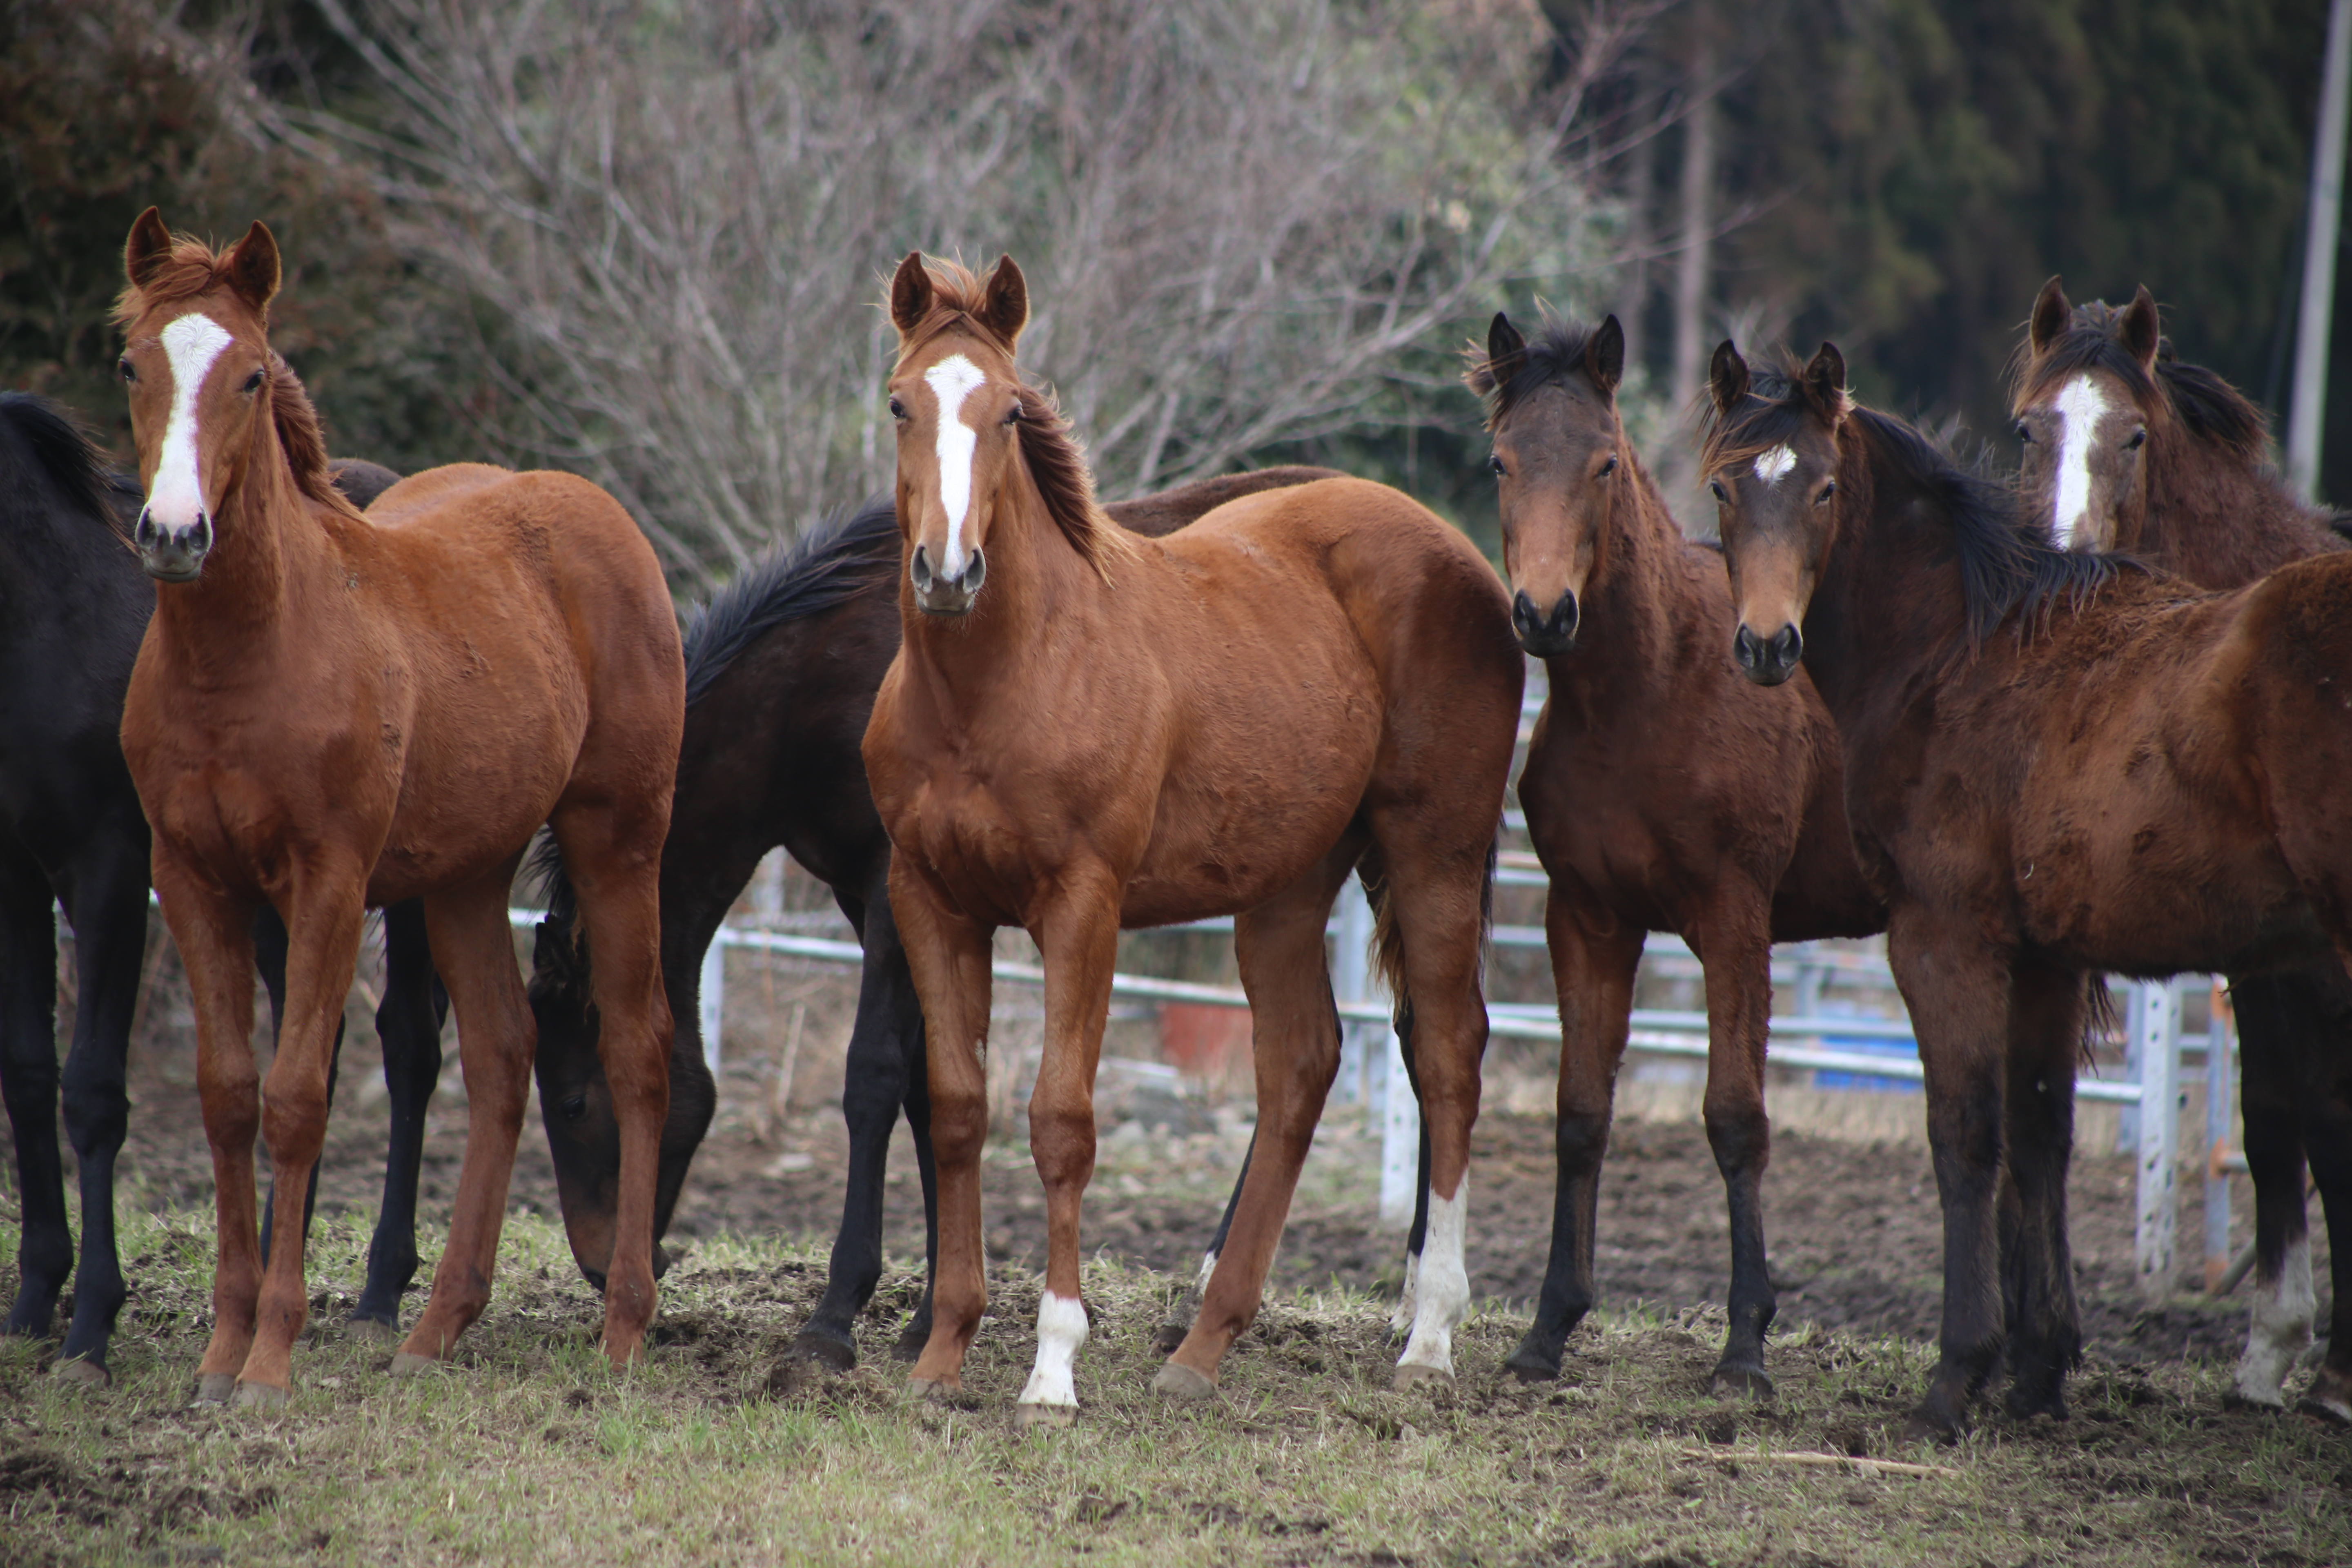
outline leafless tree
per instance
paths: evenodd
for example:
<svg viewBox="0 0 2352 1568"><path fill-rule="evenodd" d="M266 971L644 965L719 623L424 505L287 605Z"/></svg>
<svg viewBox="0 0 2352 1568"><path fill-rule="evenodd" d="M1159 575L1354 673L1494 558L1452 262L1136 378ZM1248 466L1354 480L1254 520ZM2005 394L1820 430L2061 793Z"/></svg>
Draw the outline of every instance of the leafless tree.
<svg viewBox="0 0 2352 1568"><path fill-rule="evenodd" d="M386 110L373 121L309 120L296 132L377 163L415 260L489 308L493 346L521 419L502 438L591 473L632 507L686 582L705 582L813 516L886 482L889 455L879 390L892 339L877 305L887 268L908 248L1022 259L1036 306L1024 363L1058 388L1111 495L1226 468L1273 445L1398 419L1413 381L1433 382L1465 328L1534 289L1568 304L1602 297L1611 230L1595 205L1576 99L1629 29L1589 28L1573 69L1543 74L1551 35L1526 0L677 0L659 7L626 0L375 0L361 13L321 2L386 84Z"/></svg>

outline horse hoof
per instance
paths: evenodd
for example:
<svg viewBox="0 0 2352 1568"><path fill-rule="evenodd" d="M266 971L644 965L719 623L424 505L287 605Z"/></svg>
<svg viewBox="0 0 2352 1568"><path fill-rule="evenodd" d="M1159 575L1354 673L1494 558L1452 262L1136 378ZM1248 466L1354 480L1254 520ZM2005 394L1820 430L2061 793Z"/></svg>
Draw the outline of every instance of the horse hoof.
<svg viewBox="0 0 2352 1568"><path fill-rule="evenodd" d="M237 1380L230 1402L233 1407L268 1413L281 1410L289 1403L290 1392L287 1389L256 1382Z"/></svg>
<svg viewBox="0 0 2352 1568"><path fill-rule="evenodd" d="M1155 1391L1171 1399L1184 1403L1202 1403L1215 1399L1217 1389L1215 1382L1193 1368L1177 1362L1171 1361L1164 1363L1156 1374L1152 1385Z"/></svg>
<svg viewBox="0 0 2352 1568"><path fill-rule="evenodd" d="M227 1405L236 1386L236 1375L231 1373L200 1374L193 1405L198 1406Z"/></svg>
<svg viewBox="0 0 2352 1568"><path fill-rule="evenodd" d="M890 1355L894 1361L904 1363L912 1363L919 1359L929 1340L930 1331L929 1324L910 1324L901 1333L891 1347Z"/></svg>
<svg viewBox="0 0 2352 1568"><path fill-rule="evenodd" d="M952 1404L961 1394L960 1379L931 1379L909 1377L907 1386L908 1395L911 1401L944 1405Z"/></svg>
<svg viewBox="0 0 2352 1568"><path fill-rule="evenodd" d="M1024 1433L1039 1430L1063 1430L1075 1426L1076 1416L1076 1406L1032 1403L1016 1404L1013 1418L1014 1430Z"/></svg>
<svg viewBox="0 0 2352 1568"><path fill-rule="evenodd" d="M2336 1426L2352 1426L2352 1406L2343 1401L2313 1391L2298 1400L2295 1408L2297 1412Z"/></svg>
<svg viewBox="0 0 2352 1568"><path fill-rule="evenodd" d="M1714 1394L1745 1395L1759 1403L1769 1401L1774 1396L1775 1389L1771 1378L1759 1367L1743 1366L1727 1363L1718 1365L1710 1375L1709 1391Z"/></svg>
<svg viewBox="0 0 2352 1568"><path fill-rule="evenodd" d="M1433 1391L1450 1391L1455 1385L1455 1378L1452 1373L1444 1369L1412 1363L1403 1363L1396 1366L1392 1377L1392 1387L1399 1391L1425 1386Z"/></svg>
<svg viewBox="0 0 2352 1568"><path fill-rule="evenodd" d="M414 1377L436 1370L440 1364L437 1359L402 1351L393 1356L389 1370L394 1377Z"/></svg>
<svg viewBox="0 0 2352 1568"><path fill-rule="evenodd" d="M102 1388L109 1386L111 1381L110 1373L100 1363L89 1356L58 1360L52 1368L52 1376L60 1384Z"/></svg>
<svg viewBox="0 0 2352 1568"><path fill-rule="evenodd" d="M2064 1422L2072 1418L2062 1392L2053 1391L2024 1393L2012 1388L2005 1403L2010 1415L2014 1420L2026 1421L2039 1415L2048 1415L2053 1421Z"/></svg>
<svg viewBox="0 0 2352 1568"><path fill-rule="evenodd" d="M397 1342L402 1336L395 1323L370 1316L362 1316L355 1313L345 1320L344 1327L346 1334L354 1341L372 1343L389 1343Z"/></svg>
<svg viewBox="0 0 2352 1568"><path fill-rule="evenodd" d="M1958 1423L1924 1409L1915 1412L1906 1422L1903 1436L1906 1443L1929 1442L1943 1446L1956 1445L1960 1439L1961 1432Z"/></svg>
<svg viewBox="0 0 2352 1568"><path fill-rule="evenodd" d="M845 1340L810 1330L804 1330L793 1339L785 1354L786 1359L810 1363L828 1373L846 1373L855 1368L856 1358L854 1345Z"/></svg>

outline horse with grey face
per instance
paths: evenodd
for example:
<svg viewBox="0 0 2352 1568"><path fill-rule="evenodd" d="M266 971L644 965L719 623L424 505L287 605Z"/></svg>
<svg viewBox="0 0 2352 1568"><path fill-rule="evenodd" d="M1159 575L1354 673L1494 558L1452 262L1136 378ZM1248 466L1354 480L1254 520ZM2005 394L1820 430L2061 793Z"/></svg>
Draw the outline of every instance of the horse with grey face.
<svg viewBox="0 0 2352 1568"><path fill-rule="evenodd" d="M2298 500L2265 460L2268 435L2262 411L2212 371L2178 360L2161 333L2157 302L2143 286L2121 310L2095 300L2073 306L2054 276L2036 298L2012 384L2013 431L2023 445L2022 479L2035 511L2048 520L2054 538L2074 551L2121 551L2210 590L2243 587L2285 564L2346 550L2330 514ZM2333 960L2292 973L2232 975L2230 987L2241 1033L2244 1145L2256 1203L2254 1297L2247 1348L2236 1371L2236 1394L2253 1405L2282 1407L2284 1375L2309 1340L2315 1310L2304 1177L2306 1160L2330 1215L2352 1215L2352 1065L2340 1047L2352 1030L2352 978ZM2303 1408L2343 1423L2352 1414L2352 1245L2332 1248L2334 1312L2326 1369L2303 1400Z"/></svg>

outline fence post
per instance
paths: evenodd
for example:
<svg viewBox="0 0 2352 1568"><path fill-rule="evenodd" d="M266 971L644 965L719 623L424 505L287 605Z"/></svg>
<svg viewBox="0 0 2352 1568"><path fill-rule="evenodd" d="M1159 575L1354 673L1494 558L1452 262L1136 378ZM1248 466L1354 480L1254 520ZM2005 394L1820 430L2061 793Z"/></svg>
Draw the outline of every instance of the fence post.
<svg viewBox="0 0 2352 1568"><path fill-rule="evenodd" d="M2230 1266L2231 1192L2229 1173L2222 1164L2229 1152L2234 1081L2232 1063L2235 1043L2233 1010L2227 988L2221 977L2212 978L2206 1066L2206 1152L2204 1235L2204 1278L2207 1293L2215 1294Z"/></svg>
<svg viewBox="0 0 2352 1568"><path fill-rule="evenodd" d="M2130 1018L2138 1071L2136 1263L2143 1298L2154 1304L2168 1299L2174 1284L2177 1214L2177 1147L2179 1121L2179 994L2176 982L2146 982L2134 984Z"/></svg>
<svg viewBox="0 0 2352 1568"><path fill-rule="evenodd" d="M720 1068L724 1003L724 954L727 933L724 929L715 933L700 963L698 1018L706 1063L715 1079Z"/></svg>
<svg viewBox="0 0 2352 1568"><path fill-rule="evenodd" d="M1352 1023L1345 1030L1362 1052L1381 1063L1380 1112L1382 1138L1379 1222L1384 1228L1402 1229L1409 1226L1418 1199L1420 1112L1402 1063L1401 1046L1391 1024ZM1372 930L1372 914L1359 883L1351 877L1340 894L1339 926L1334 968L1335 990L1342 1001L1393 1005L1369 961L1368 951Z"/></svg>

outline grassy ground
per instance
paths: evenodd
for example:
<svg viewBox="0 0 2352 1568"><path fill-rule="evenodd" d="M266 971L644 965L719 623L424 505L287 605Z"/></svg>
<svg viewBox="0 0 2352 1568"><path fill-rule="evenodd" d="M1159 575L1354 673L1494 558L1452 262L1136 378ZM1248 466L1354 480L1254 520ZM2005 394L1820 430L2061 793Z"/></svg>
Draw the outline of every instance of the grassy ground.
<svg viewBox="0 0 2352 1568"><path fill-rule="evenodd" d="M1759 1407L1703 1396L1720 1317L1607 1317L1579 1333L1569 1383L1528 1392L1494 1375L1524 1321L1483 1310L1456 1341L1463 1382L1453 1395L1391 1394L1383 1305L1339 1292L1276 1300L1228 1362L1223 1399L1211 1410L1167 1408L1147 1391L1167 1280L1100 1263L1087 1277L1095 1335L1080 1358L1081 1424L1063 1434L1015 1435L1008 1417L1034 1344L1034 1279L1013 1271L997 1280L960 1407L909 1405L886 1352L898 1312L871 1314L861 1369L810 1397L771 1399L765 1375L821 1283L821 1257L776 1246L704 1240L667 1279L650 1363L616 1377L593 1351L598 1312L551 1225L522 1215L509 1222L496 1300L446 1373L393 1383L385 1348L334 1329L347 1299L322 1289L289 1411L273 1416L186 1407L208 1321L209 1216L125 1217L133 1297L117 1345L114 1387L92 1394L44 1375L50 1345L0 1347L0 1563L426 1562L1291 1563L1739 1564L2337 1563L2352 1561L2352 1441L2302 1419L2224 1409L2219 1367L2085 1368L2070 1424L1986 1422L1957 1450L1903 1449L1893 1436L1931 1360L1926 1346L1795 1330L1774 1342L1778 1400ZM356 1281L365 1225L355 1217L320 1225L312 1279ZM1789 1451L1858 1452L1951 1468L1916 1479L1764 1459ZM908 1307L920 1281L899 1268L883 1285L885 1309Z"/></svg>

